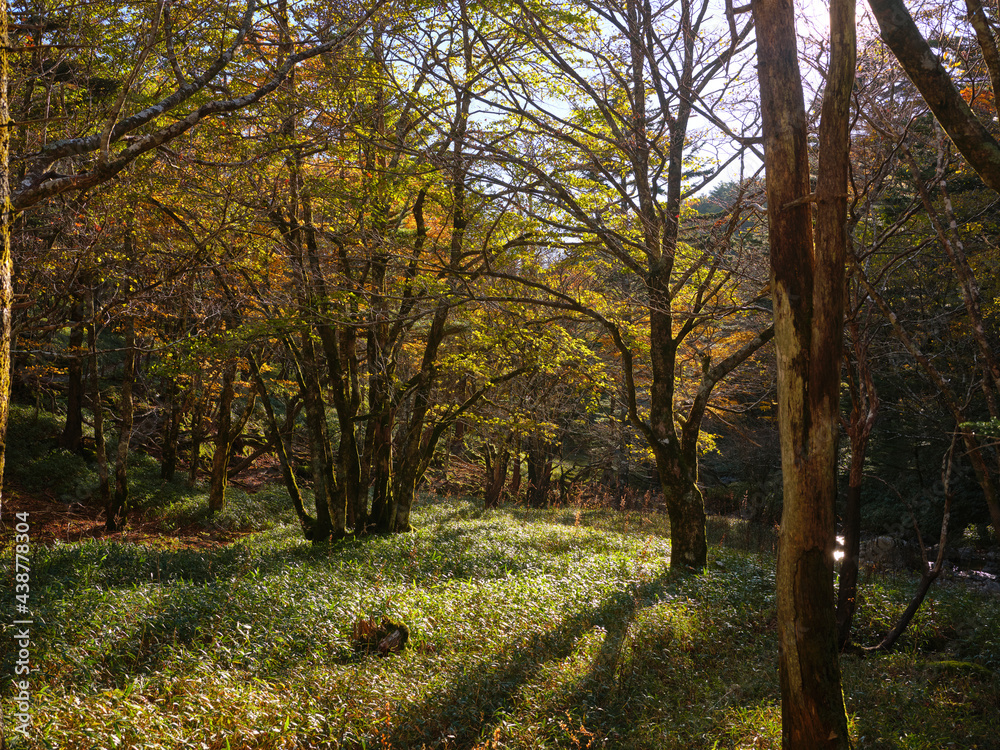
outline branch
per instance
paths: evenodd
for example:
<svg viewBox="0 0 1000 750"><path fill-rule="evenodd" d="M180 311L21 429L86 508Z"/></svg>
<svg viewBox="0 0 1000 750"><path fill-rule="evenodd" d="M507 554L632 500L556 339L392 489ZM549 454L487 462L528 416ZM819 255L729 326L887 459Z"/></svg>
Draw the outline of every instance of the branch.
<svg viewBox="0 0 1000 750"><path fill-rule="evenodd" d="M941 63L919 31L911 15L901 0L868 0L878 23L881 35L927 104L958 149L987 185L1000 193L1000 144L979 121Z"/></svg>
<svg viewBox="0 0 1000 750"><path fill-rule="evenodd" d="M45 146L33 160L35 166L12 195L12 206L15 211L21 211L41 201L66 192L86 190L110 180L142 155L179 137L207 117L239 110L252 105L278 88L296 65L319 55L340 50L353 38L361 26L386 0L377 0L374 6L353 24L351 28L329 41L290 56L275 72L271 79L250 93L243 96L209 102L192 111L185 117L145 135L135 136L127 147L108 160L99 162L90 172L68 176L45 170L55 159L94 152L101 148L102 135L59 141ZM109 143L121 140L129 133L152 121L182 103L204 87L228 65L249 28L255 1L251 0L235 42L206 72L158 103L120 122L110 130Z"/></svg>

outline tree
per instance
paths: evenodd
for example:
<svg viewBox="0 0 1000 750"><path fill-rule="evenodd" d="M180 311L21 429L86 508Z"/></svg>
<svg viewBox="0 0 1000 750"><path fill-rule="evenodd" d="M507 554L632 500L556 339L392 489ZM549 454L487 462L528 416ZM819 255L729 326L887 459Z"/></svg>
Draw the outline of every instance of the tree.
<svg viewBox="0 0 1000 750"><path fill-rule="evenodd" d="M160 0L147 17L143 8L113 6L104 19L95 8L96 27L131 16L149 18L148 27L140 23L130 73L119 80L101 80L116 97L103 111L99 121L85 120L79 133L31 144L26 121L19 124L21 152L15 166L20 178L16 190L9 189L7 160L3 179L7 189L0 188L0 198L9 209L3 215L4 250L0 251L0 468L2 472L10 391L11 294L13 269L8 232L15 214L57 196L89 190L109 181L140 159L182 136L204 120L250 107L276 90L294 67L305 60L340 51L385 1L375 0L371 8L362 8L356 17L329 18L317 31L321 39L285 56L273 69L245 79L251 82L236 93L228 81L217 86L235 66L234 62L249 43L257 9L256 0L249 0L241 18L224 21L236 32L227 40L202 40L190 45L192 73L185 73L180 67L169 20L169 2ZM64 9L53 9L51 18L24 19L20 32L33 31L31 48L36 64L44 62L38 56L43 32L63 30L55 19ZM144 67L151 55L160 59L172 72L172 77L158 81L163 86L151 88L155 92L170 91L152 100L141 87ZM11 128L4 82L4 103L0 106L3 134L0 144L0 160L7 154ZM66 44L92 54L97 44ZM7 74L10 47L4 40L3 71ZM222 47L205 62L197 53ZM126 115L125 108L130 99L140 104L133 113ZM25 102L31 104L31 86L26 89ZM3 0L3 17L7 19L8 3ZM74 66L64 61L64 70L71 72ZM206 96L221 90L223 96Z"/></svg>
<svg viewBox="0 0 1000 750"><path fill-rule="evenodd" d="M902 0L868 0L879 27L882 38L889 47L955 145L990 188L1000 193L1000 145L994 136L980 121L958 88L947 70L921 33ZM966 6L993 83L1000 81L1000 60L995 37L980 0L966 0ZM1000 371L993 376L1000 378Z"/></svg>
<svg viewBox="0 0 1000 750"><path fill-rule="evenodd" d="M516 242L549 250L541 264L553 264L562 256L602 275L615 301L602 307L599 293L581 294L498 268L489 271L496 278L523 279L532 297L524 300L578 313L600 323L621 357L630 422L641 432L654 457L671 522L671 566L703 569L707 556L705 504L697 483L701 427L715 386L771 338L772 329L728 331L719 321L746 313L750 284L738 284L745 258L732 239L741 222L739 208L706 232L684 231L682 201L699 183L685 186L685 175L695 171L690 157L693 112L707 114L726 105L733 77L725 75L728 66L741 64L751 26L710 34L706 22L708 0L655 3L583 0L558 13L531 3L517 3L517 22L510 21L508 4L494 8L500 28L509 27L523 51L509 60L495 59L494 81L482 103L503 120L479 134L478 141L502 167L481 176L494 198L508 200L538 223ZM636 384L645 373L649 377L648 409ZM549 78L532 75L538 65L558 72ZM716 164L699 175L707 181L723 166Z"/></svg>
<svg viewBox="0 0 1000 750"><path fill-rule="evenodd" d="M854 0L833 0L830 11L831 49L820 122L818 175L815 193L811 193L805 104L797 58L794 7L790 0L753 0L752 9L756 31L771 253L771 278L778 363L778 394L784 495L777 569L779 666L782 700L782 743L784 748L846 748L850 746L838 661L833 585L837 451L846 231L847 182L849 165L849 107L855 67ZM813 243L812 203L816 204L816 239Z"/></svg>
<svg viewBox="0 0 1000 750"><path fill-rule="evenodd" d="M11 223L13 216L9 176L10 119L8 101L9 40L8 25L8 0L0 0L0 319L0 391L0 512L3 504L3 476L6 442L11 374L10 352L12 288Z"/></svg>
<svg viewBox="0 0 1000 750"><path fill-rule="evenodd" d="M879 250L873 248L852 261L855 278L889 324L906 360L914 361L926 381L926 389L942 404L942 423L932 427L941 436L957 431L966 449L961 456L972 464L995 530L1000 524L1000 506L990 448L983 445L973 430L962 426L977 414L1000 415L1000 366L997 361L995 329L989 326L981 288L990 283L989 260L993 252L985 238L995 230L995 213L983 196L983 183L952 155L952 146L924 108L924 104L909 85L900 86L884 72L858 88L861 120L896 153L897 168L885 170L894 197L883 199L879 208L888 226L880 230ZM974 53L958 59L965 85L960 95L974 101L979 112L994 111L991 97L974 93L982 84L977 73ZM883 106L878 92L888 89L904 92L895 106ZM919 305L909 305L916 284L930 291ZM975 50L975 44L944 38L950 48ZM915 234L894 244L886 239L904 229ZM926 256L916 275L914 260ZM953 528L962 515L953 511ZM940 349L948 344L947 357ZM966 221L975 229L966 231ZM916 255L915 248L927 248Z"/></svg>

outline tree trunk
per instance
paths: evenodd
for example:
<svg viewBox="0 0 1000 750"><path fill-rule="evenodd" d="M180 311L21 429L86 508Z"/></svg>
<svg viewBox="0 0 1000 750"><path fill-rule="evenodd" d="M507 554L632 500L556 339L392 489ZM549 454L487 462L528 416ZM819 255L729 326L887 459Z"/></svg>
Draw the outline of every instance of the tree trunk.
<svg viewBox="0 0 1000 750"><path fill-rule="evenodd" d="M216 429L215 444L212 465L208 503L209 517L225 508L225 493L228 477L228 468L233 438L231 409L235 394L234 385L238 363L233 359L226 363L223 373L221 390L219 398L219 410Z"/></svg>
<svg viewBox="0 0 1000 750"><path fill-rule="evenodd" d="M367 347L369 370L369 416L366 427L365 457L367 461L367 472L372 490L370 519L377 533L391 533L396 529L396 507L392 484L393 453L392 432L394 417L392 399L392 385L395 379L396 363L390 347L388 320L391 314L387 303L386 274L389 257L384 250L379 249L372 262L370 272L374 289L371 316L374 320L368 332Z"/></svg>
<svg viewBox="0 0 1000 750"><path fill-rule="evenodd" d="M278 458L285 485L306 539L312 541L316 522L305 510L300 489L290 459L290 446L286 440L294 421L295 410L289 410L285 431L280 428L264 381L256 357L251 353L248 357L251 373L266 414L270 431L270 441Z"/></svg>
<svg viewBox="0 0 1000 750"><path fill-rule="evenodd" d="M500 505L507 476L508 468L510 461L510 453L507 448L497 449L487 442L484 447L484 458L486 470L486 476L484 490L484 506L490 509Z"/></svg>
<svg viewBox="0 0 1000 750"><path fill-rule="evenodd" d="M784 494L777 572L779 663L782 706L783 749L849 748L849 739L839 671L833 589L833 554L835 539L836 471L844 281L847 171L849 155L849 99L854 77L854 1L831 0L831 62L824 96L820 134L820 160L817 190L817 245L813 246L806 115L797 60L794 7L790 0L754 0L752 8L757 36L771 256L771 275L778 368L778 395Z"/></svg>
<svg viewBox="0 0 1000 750"><path fill-rule="evenodd" d="M392 456L393 452L392 437L392 411L387 402L388 398L378 397L375 402L380 405L380 409L369 423L369 428L372 432L371 469L372 489L371 518L377 533L390 533L396 530L396 506L392 478Z"/></svg>
<svg viewBox="0 0 1000 750"><path fill-rule="evenodd" d="M528 506L535 508L545 508L548 504L548 496L551 482L552 458L548 443L542 438L537 437L529 443L527 454L528 486L526 490Z"/></svg>
<svg viewBox="0 0 1000 750"><path fill-rule="evenodd" d="M121 426L116 453L114 493L107 508L106 531L113 532L121 528L127 510L129 494L127 467L129 447L134 417L133 392L136 364L136 350L134 317L128 316L125 323L125 343L126 351L122 384L120 411Z"/></svg>
<svg viewBox="0 0 1000 750"><path fill-rule="evenodd" d="M428 414L432 405L431 396L437 377L436 362L440 345L445 338L445 328L451 304L443 297L438 303L424 348L420 374L412 398L412 405L401 444L394 490L396 509L395 531L410 531L409 517L418 484L422 481L426 466L437 442L437 438L432 439L425 429ZM457 241L453 235L453 242L461 242L461 234L465 226L464 219L459 220L461 202L456 198L453 231L459 235Z"/></svg>
<svg viewBox="0 0 1000 750"><path fill-rule="evenodd" d="M869 438L879 410L880 403L868 361L867 341L860 330L855 316L849 322L852 344L853 362L848 358L852 407L850 418L847 422L847 432L850 440L851 456L844 523L844 551L839 577L837 611L838 648L842 651L849 641L856 604L861 524L861 490L864 464Z"/></svg>
<svg viewBox="0 0 1000 750"><path fill-rule="evenodd" d="M207 400L205 394L199 392L202 384L200 371L195 377L192 389L195 393L195 403L191 420L191 441L188 482L190 487L194 487L197 481L201 457L201 446L204 435L203 422L204 411Z"/></svg>
<svg viewBox="0 0 1000 750"><path fill-rule="evenodd" d="M160 475L162 481L173 482L176 473L177 457L177 450L182 412L179 389L175 380L171 378L166 386L168 408L162 431Z"/></svg>
<svg viewBox="0 0 1000 750"><path fill-rule="evenodd" d="M519 501L522 478L521 468L522 464L521 453L521 439L519 434L515 439L514 445L513 460L509 490L509 494L513 502Z"/></svg>
<svg viewBox="0 0 1000 750"><path fill-rule="evenodd" d="M88 340L90 371L90 396L94 427L95 456L98 469L99 485L99 495L102 506L106 508L110 507L111 498L108 461L104 433L104 415L100 385L97 346L97 324L93 289L87 289L86 298L88 325Z"/></svg>
<svg viewBox="0 0 1000 750"><path fill-rule="evenodd" d="M327 541L335 531L331 514L331 502L334 492L334 478L325 411L315 351L309 331L302 333L302 354L300 366L306 423L310 449L310 456L316 512L316 522L313 541Z"/></svg>
<svg viewBox="0 0 1000 750"><path fill-rule="evenodd" d="M669 458L660 456L656 463L666 502L670 522L671 566L699 570L705 567L707 560L706 516L703 496L697 485L697 465L674 457Z"/></svg>
<svg viewBox="0 0 1000 750"><path fill-rule="evenodd" d="M67 406L67 415L60 441L62 447L75 453L81 450L83 436L83 415L82 410L85 391L83 375L83 355L84 333L82 321L83 314L82 303L78 301L72 307L71 312L68 361Z"/></svg>
<svg viewBox="0 0 1000 750"><path fill-rule="evenodd" d="M9 178L10 120L8 102L9 39L8 30L8 0L2 0L0 7L0 121L3 125L0 129L0 511L2 511L4 470L11 383L11 343L13 288L13 267L11 247L11 223L13 219Z"/></svg>

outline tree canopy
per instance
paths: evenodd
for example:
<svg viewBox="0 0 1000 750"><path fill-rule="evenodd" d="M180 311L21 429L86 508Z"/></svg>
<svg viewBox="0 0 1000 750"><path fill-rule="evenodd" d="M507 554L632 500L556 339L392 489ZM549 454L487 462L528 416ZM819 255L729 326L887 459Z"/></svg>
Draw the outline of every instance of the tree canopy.
<svg viewBox="0 0 1000 750"><path fill-rule="evenodd" d="M131 454L155 457L163 483L206 481L209 516L225 511L228 482L265 464L284 488L305 537L316 543L407 531L422 488L473 493L488 507L514 501L537 507L587 501L626 507L644 497L669 517L672 568L705 570L712 498L782 487L757 505L782 527L778 606L788 747L847 746L836 652L849 642L862 531L897 536L958 533L989 523L1000 539L1000 457L994 436L1000 415L999 148L994 84L1000 80L995 11L976 0L909 9L901 0L869 0L878 31L857 21L851 0L831 2L829 39L797 36L792 2L757 0L739 9L727 0L481 0L316 3L311 0L5 2L0 147L4 240L0 261L0 477L9 403L43 404L66 418L57 448L92 463L99 480L90 490L111 532L129 523ZM833 555L838 527L847 539L835 616ZM930 485L941 489L919 508L905 501Z"/></svg>

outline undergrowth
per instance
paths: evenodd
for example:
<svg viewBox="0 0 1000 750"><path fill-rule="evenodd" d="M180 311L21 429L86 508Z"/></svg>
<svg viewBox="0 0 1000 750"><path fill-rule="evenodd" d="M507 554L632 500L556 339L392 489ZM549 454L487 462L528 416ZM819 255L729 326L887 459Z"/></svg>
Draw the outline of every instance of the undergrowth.
<svg viewBox="0 0 1000 750"><path fill-rule="evenodd" d="M11 748L229 748L779 748L780 711L777 681L772 529L748 530L737 522L715 521L710 531L715 542L707 572L692 577L670 573L667 528L662 516L594 510L483 510L472 502L423 498L415 512L413 533L340 542L326 548L308 545L293 525L278 525L218 549L152 547L96 541L32 548L32 734L27 743L11 735L15 705L8 689L2 703ZM1000 721L1000 608L997 601L962 589L935 588L896 654L843 658L845 696L857 748L994 748ZM856 638L872 643L906 602L915 582L908 578L863 579ZM385 658L357 653L350 639L355 620L384 617L408 624L411 636L405 652ZM13 655L2 663L5 676L13 670Z"/></svg>

